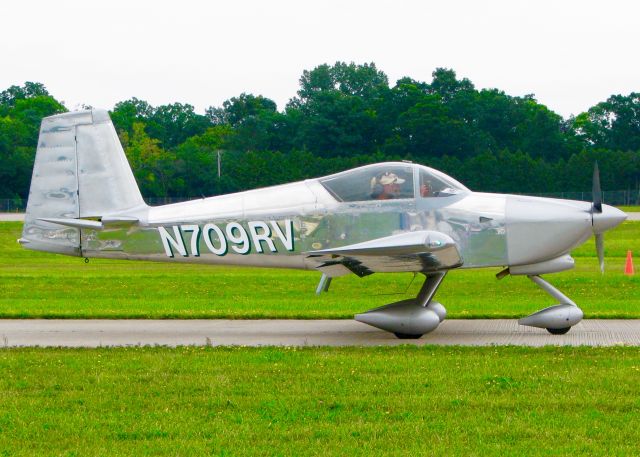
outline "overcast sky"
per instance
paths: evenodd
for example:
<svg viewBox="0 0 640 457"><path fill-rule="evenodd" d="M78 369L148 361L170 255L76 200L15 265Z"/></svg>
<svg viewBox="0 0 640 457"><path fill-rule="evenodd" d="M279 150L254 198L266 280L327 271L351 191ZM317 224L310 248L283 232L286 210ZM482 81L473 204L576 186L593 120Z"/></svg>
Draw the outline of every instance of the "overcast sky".
<svg viewBox="0 0 640 457"><path fill-rule="evenodd" d="M534 94L539 101L565 117L579 113L614 94L640 91L640 9L637 2L616 0L454 1L333 1L259 1L239 0L224 2L183 0L179 1L113 0L97 2L89 0L11 0L0 3L0 90L29 81L43 82L51 94L72 110L82 103L111 109L115 103L135 96L156 105L177 102L193 104L199 112L243 92L263 95L276 101L280 110L295 95L302 72L323 63L346 62L373 62L388 75L391 84L404 75L428 82L435 67L453 68L460 77L467 77L479 88L496 87L512 95Z"/></svg>

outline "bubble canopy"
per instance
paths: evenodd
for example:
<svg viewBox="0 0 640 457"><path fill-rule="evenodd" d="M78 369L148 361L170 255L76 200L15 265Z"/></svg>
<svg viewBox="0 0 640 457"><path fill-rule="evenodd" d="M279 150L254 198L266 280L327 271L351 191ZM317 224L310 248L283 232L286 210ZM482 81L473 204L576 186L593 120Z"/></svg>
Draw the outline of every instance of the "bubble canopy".
<svg viewBox="0 0 640 457"><path fill-rule="evenodd" d="M466 187L454 179L434 169L418 164L399 162L391 162L361 167L322 178L319 181L335 199L341 202L351 202L381 200L391 200L421 198L441 198L471 192Z"/></svg>

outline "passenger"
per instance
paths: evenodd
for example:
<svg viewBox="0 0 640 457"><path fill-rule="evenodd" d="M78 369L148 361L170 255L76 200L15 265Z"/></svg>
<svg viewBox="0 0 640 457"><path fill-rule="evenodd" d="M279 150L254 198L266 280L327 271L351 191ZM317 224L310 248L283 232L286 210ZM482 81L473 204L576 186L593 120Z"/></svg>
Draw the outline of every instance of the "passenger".
<svg viewBox="0 0 640 457"><path fill-rule="evenodd" d="M381 200L395 199L400 197L400 184L402 184L406 181L395 174L391 172L387 172L371 179L371 195L372 199Z"/></svg>
<svg viewBox="0 0 640 457"><path fill-rule="evenodd" d="M432 196L432 187L430 181L423 181L422 185L420 187L420 193L421 197L428 197Z"/></svg>

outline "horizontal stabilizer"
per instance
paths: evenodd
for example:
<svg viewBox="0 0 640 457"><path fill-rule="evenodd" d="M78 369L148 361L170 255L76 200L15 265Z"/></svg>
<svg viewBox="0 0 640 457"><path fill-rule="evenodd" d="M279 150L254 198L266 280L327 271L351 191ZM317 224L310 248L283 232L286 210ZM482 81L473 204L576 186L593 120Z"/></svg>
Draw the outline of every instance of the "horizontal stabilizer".
<svg viewBox="0 0 640 457"><path fill-rule="evenodd" d="M39 218L36 220L52 223L66 226L75 228L88 229L96 229L101 230L103 227L102 223L98 221L86 219L64 218Z"/></svg>
<svg viewBox="0 0 640 457"><path fill-rule="evenodd" d="M119 216L108 216L110 217L105 217L100 221L90 219L70 218L39 218L36 220L82 229L87 229L102 230L107 225L129 225L137 223L139 220L133 217Z"/></svg>

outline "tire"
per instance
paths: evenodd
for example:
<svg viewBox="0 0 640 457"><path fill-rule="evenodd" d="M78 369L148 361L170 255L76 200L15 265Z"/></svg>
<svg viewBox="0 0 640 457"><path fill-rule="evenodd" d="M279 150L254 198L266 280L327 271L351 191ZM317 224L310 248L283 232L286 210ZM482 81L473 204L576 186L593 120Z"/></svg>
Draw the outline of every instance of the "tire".
<svg viewBox="0 0 640 457"><path fill-rule="evenodd" d="M395 336L400 339L418 339L422 337L424 335L420 334L412 334L398 333L394 333Z"/></svg>
<svg viewBox="0 0 640 457"><path fill-rule="evenodd" d="M555 335L563 335L567 333L571 328L572 327L565 327L567 328L554 329L548 328L546 329L550 334Z"/></svg>

